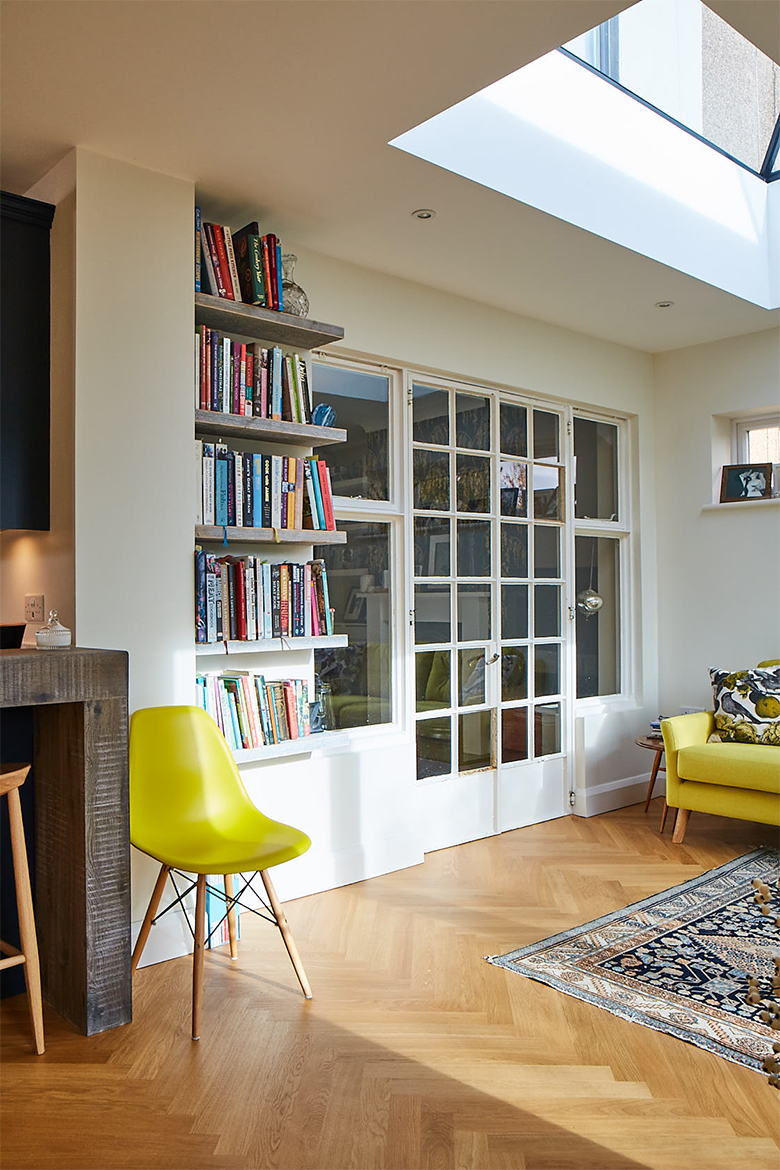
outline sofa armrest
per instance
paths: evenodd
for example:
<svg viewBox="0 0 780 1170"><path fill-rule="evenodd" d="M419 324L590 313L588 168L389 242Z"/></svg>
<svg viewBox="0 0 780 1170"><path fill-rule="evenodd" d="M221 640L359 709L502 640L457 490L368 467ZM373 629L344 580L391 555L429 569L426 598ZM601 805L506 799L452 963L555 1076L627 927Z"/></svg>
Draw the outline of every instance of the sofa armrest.
<svg viewBox="0 0 780 1170"><path fill-rule="evenodd" d="M714 729L714 712L697 712L662 720L661 727L667 755L677 752L682 748L696 744L705 743Z"/></svg>
<svg viewBox="0 0 780 1170"><path fill-rule="evenodd" d="M665 751L666 789L667 806L676 807L685 807L682 789L684 782L680 779L677 769L677 752L683 748L706 743L715 726L713 712L697 712L660 721Z"/></svg>

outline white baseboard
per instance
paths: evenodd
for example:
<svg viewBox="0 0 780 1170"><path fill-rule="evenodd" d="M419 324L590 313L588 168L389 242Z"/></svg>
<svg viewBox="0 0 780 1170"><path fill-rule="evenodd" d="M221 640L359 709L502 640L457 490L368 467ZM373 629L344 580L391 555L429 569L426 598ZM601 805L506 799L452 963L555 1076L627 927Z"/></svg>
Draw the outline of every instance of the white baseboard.
<svg viewBox="0 0 780 1170"><path fill-rule="evenodd" d="M575 815L588 817L646 801L648 785L650 780L650 772L637 776L624 778L577 791L574 809ZM665 776L662 772L657 776L653 793L654 797L665 795Z"/></svg>

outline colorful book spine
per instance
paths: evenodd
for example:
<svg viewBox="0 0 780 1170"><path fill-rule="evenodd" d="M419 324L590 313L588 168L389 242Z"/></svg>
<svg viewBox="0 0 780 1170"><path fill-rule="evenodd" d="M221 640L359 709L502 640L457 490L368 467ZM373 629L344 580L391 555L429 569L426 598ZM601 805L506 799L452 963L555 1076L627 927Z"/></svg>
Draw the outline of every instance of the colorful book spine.
<svg viewBox="0 0 780 1170"><path fill-rule="evenodd" d="M195 269L194 273L195 283L195 291L200 293L201 289L201 210L199 206L195 206Z"/></svg>
<svg viewBox="0 0 780 1170"><path fill-rule="evenodd" d="M217 276L218 284L221 280L220 291L220 296L226 299L235 300L231 275L222 225L210 224L208 227L213 238L217 259L215 270L218 268Z"/></svg>

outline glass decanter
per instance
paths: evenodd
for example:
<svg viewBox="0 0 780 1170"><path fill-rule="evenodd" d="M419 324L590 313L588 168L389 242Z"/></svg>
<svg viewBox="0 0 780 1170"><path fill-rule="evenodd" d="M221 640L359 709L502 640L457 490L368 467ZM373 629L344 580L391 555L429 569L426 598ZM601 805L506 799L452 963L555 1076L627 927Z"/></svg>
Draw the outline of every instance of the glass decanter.
<svg viewBox="0 0 780 1170"><path fill-rule="evenodd" d="M306 292L294 281L294 269L298 258L293 254L288 253L282 255L282 289L283 311L302 317L307 317L309 310L309 302Z"/></svg>

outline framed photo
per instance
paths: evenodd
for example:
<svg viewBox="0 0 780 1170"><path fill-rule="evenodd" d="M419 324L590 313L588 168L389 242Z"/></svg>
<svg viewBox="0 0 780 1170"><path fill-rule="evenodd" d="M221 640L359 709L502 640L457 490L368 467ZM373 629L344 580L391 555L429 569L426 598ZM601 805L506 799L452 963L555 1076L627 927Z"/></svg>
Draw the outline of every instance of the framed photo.
<svg viewBox="0 0 780 1170"><path fill-rule="evenodd" d="M749 499L766 499L771 497L772 477L772 463L757 463L756 464L724 465L722 472L720 502L731 502Z"/></svg>

